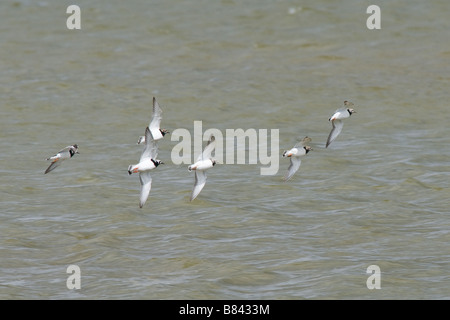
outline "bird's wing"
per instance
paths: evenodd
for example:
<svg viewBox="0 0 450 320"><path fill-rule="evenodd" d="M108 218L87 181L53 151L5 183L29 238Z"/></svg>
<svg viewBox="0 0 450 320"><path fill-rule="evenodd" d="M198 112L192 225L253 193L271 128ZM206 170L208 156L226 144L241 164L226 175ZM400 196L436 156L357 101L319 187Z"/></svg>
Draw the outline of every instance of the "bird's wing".
<svg viewBox="0 0 450 320"><path fill-rule="evenodd" d="M190 199L190 201L193 201L199 194L205 185L206 183L207 175L206 177L206 172L202 170L196 170L195 173L195 182L192 193Z"/></svg>
<svg viewBox="0 0 450 320"><path fill-rule="evenodd" d="M306 136L305 138L304 138L295 145L294 148L297 148L306 146L309 142L311 142L312 139Z"/></svg>
<svg viewBox="0 0 450 320"><path fill-rule="evenodd" d="M197 160L198 161L209 159L211 156L211 154L215 147L216 143L214 135L211 135L210 139L209 139L207 144L205 148L201 154L199 156Z"/></svg>
<svg viewBox="0 0 450 320"><path fill-rule="evenodd" d="M140 197L140 208L142 208L147 200L148 197L151 189L152 178L149 172L148 171L144 171L139 174L141 186Z"/></svg>
<svg viewBox="0 0 450 320"><path fill-rule="evenodd" d="M72 146L68 146L66 147L58 152L58 153L63 154L61 153L69 152L69 150L70 150Z"/></svg>
<svg viewBox="0 0 450 320"><path fill-rule="evenodd" d="M141 155L140 162L141 162L145 159L156 159L158 152L158 146L151 133L149 127L147 127L145 133L145 146L143 151Z"/></svg>
<svg viewBox="0 0 450 320"><path fill-rule="evenodd" d="M151 122L149 123L149 127L151 131L160 129L160 125L162 118L162 110L157 102L155 97L153 97L153 113Z"/></svg>
<svg viewBox="0 0 450 320"><path fill-rule="evenodd" d="M344 105L343 109L344 109L354 106L354 104L352 102L348 101L344 101Z"/></svg>
<svg viewBox="0 0 450 320"><path fill-rule="evenodd" d="M343 127L343 121L338 119L337 119L333 121L332 122L333 127L329 135L327 140L326 147L328 147L336 138L341 132Z"/></svg>
<svg viewBox="0 0 450 320"><path fill-rule="evenodd" d="M61 160L65 159L70 158L70 155L69 150L70 150L72 146L68 146L61 150L56 154L51 157L47 158L47 160L53 159L52 158L56 159L57 157L58 161L60 158Z"/></svg>
<svg viewBox="0 0 450 320"><path fill-rule="evenodd" d="M301 159L298 157L291 157L290 160L290 165L288 168L288 170L284 178L285 181L288 181L295 173L299 168L301 164Z"/></svg>
<svg viewBox="0 0 450 320"><path fill-rule="evenodd" d="M45 173L46 174L51 171L53 170L60 165L62 161L58 159L57 159L53 161L46 170Z"/></svg>

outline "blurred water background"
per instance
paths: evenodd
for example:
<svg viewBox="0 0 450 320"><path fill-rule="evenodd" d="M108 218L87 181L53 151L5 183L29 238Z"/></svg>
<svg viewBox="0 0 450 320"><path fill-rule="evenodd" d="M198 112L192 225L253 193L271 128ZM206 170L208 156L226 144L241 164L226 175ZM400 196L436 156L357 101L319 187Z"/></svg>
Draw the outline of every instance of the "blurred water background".
<svg viewBox="0 0 450 320"><path fill-rule="evenodd" d="M449 1L386 1L202 0L58 1L4 0L0 5L0 299L450 299L449 196L450 165L449 110L450 64ZM202 121L203 129L279 129L280 169L276 175L260 176L260 164L221 164L208 171L208 182L196 201L188 202L194 178L185 165L171 163L171 151L178 143L168 135L159 144L159 158L167 164L154 170L151 194L143 209L139 208L139 178L126 172L128 165L138 162L142 148L135 144L150 120L152 96L156 96L163 110L163 127L171 131L181 127L193 132L194 121ZM290 162L280 155L307 134L314 150L304 157L299 171L288 183L281 180ZM345 121L344 130L328 149L323 148L331 126L327 119L346 99L354 102L357 113ZM46 158L76 142L81 153L45 176ZM66 8L73 3L81 8L81 30L68 30ZM373 3L381 8L381 30L368 30L366 8ZM81 268L81 290L68 290L66 268L73 263ZM369 290L366 285L369 265L381 267L381 289Z"/></svg>

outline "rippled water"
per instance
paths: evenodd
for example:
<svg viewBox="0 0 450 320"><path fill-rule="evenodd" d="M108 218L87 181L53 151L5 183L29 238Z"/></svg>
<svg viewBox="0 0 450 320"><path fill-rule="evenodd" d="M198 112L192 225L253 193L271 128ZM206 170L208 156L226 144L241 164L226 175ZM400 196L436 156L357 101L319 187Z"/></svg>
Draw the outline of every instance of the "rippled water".
<svg viewBox="0 0 450 320"><path fill-rule="evenodd" d="M448 104L450 75L449 3L445 1L381 1L381 30L366 29L368 3L357 1L213 1L76 1L81 9L81 30L66 29L67 4L59 1L15 1L0 3L0 124L0 299L450 299L449 205L450 149ZM209 171L207 184L196 201L188 202L194 178L185 165L172 164L171 153L176 143L169 134L160 143L159 158L167 163L154 171L152 191L145 207L139 210L139 178L126 172L127 166L138 161L142 148L135 143L149 122L153 95L164 109L163 125L171 131L181 127L193 132L194 121L202 120L203 129L279 129L280 170L274 176L261 176L259 164L218 165ZM312 138L313 151L304 157L299 172L288 182L281 181L289 162L280 155L306 134ZM357 113L345 121L343 133L325 150L324 145L330 129L329 117L346 99L354 102ZM81 153L45 176L46 158L73 142L79 144ZM81 290L68 290L66 267L74 264L81 268ZM369 265L381 267L381 289L369 290L366 285Z"/></svg>

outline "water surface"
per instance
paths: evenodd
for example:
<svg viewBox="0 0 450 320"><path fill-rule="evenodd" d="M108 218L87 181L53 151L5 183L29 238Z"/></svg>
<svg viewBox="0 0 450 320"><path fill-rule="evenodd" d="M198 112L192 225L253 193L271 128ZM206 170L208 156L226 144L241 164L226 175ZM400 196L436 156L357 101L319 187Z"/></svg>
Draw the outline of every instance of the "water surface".
<svg viewBox="0 0 450 320"><path fill-rule="evenodd" d="M368 2L352 1L222 1L76 1L81 9L81 30L67 30L65 2L14 0L0 3L0 144L0 299L450 299L449 205L450 143L448 124L450 45L447 1L380 1L382 30L366 29ZM159 158L167 163L154 172L152 191L144 209L139 209L139 178L126 172L128 165L137 162L142 148L135 143L150 120L152 96L156 96L164 112L164 128L193 130L194 121L201 120L205 129L279 129L280 169L274 176L260 176L261 164L218 165L209 171L207 184L195 202L188 202L194 178L186 166L171 163L171 150L178 142L167 136L160 143ZM281 181L289 162L280 155L307 134L314 150L304 158L299 172L287 183ZM346 99L354 102L357 113L345 122L343 133L326 150L324 146L331 126L327 119ZM45 176L46 158L73 142L79 144L81 153ZM66 268L73 263L81 268L81 290L68 290ZM366 267L375 264L381 268L381 290L368 290Z"/></svg>

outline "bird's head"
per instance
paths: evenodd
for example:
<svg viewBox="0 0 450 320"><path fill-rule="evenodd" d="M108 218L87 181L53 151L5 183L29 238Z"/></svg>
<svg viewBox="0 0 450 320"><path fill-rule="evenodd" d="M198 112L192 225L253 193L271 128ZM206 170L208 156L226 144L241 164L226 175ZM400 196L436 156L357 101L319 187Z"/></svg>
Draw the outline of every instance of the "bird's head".
<svg viewBox="0 0 450 320"><path fill-rule="evenodd" d="M158 165L165 164L160 160L155 160L151 159L152 162L154 163L155 167L160 166Z"/></svg>
<svg viewBox="0 0 450 320"><path fill-rule="evenodd" d="M169 133L170 133L168 130L164 129L160 129L161 134L164 136Z"/></svg>

